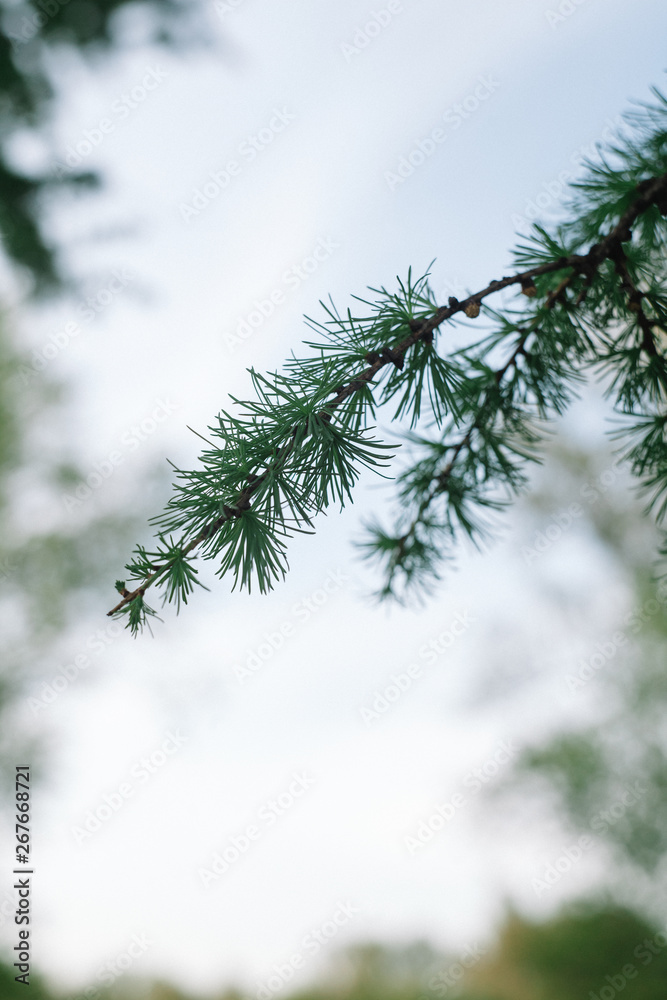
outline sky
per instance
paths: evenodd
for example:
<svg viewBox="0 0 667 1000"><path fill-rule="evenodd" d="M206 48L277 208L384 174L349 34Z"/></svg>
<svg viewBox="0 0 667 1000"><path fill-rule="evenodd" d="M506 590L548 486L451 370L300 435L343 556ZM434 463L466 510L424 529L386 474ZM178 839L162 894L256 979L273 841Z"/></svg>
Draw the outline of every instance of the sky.
<svg viewBox="0 0 667 1000"><path fill-rule="evenodd" d="M234 981L252 996L282 994L288 983L266 985L297 955L291 985L307 982L340 946L370 938L397 943L421 938L455 952L489 938L508 901L541 915L604 879L606 856L594 848L549 893L536 894L532 882L572 846L534 802L507 816L488 811L482 791L509 771L521 748L590 711L595 691L574 695L563 678L621 619L631 599L624 582L580 524L569 527L536 563L521 554L527 537L565 515L556 507L534 522L524 507L507 517L498 542L481 555L464 549L453 576L422 609L376 607L367 596L376 579L355 554L362 516L387 507L392 486L367 474L354 506L319 519L316 535L291 542L289 578L269 596L238 594L207 570L210 588L135 642L94 602L40 668L43 678L17 710L26 727L49 740L50 779L35 799L36 965L57 988L75 997L112 967L127 976L160 977L204 995ZM44 374L69 385L66 413L51 442L74 448L84 470L114 469L85 501L53 512L27 506L26 515L73 523L126 502L156 514L169 495L164 458L186 467L197 459L199 438L229 397L249 391L248 367L273 371L308 334L302 316L321 316L320 299L347 307L351 296L432 266L432 285L441 301L508 273L517 230L525 233L537 212L548 222L582 161L620 125L619 115L663 83L667 7L648 0L512 0L458 4L433 0L270 4L265 0L220 0L200 6L208 44L179 54L145 46L140 18L126 15L117 28L128 44L122 53L89 63L73 55L53 61L59 96L53 130L59 155L52 169L99 168L106 179L102 192L53 206L48 224L80 282L80 291L46 307L27 306L16 289L11 323ZM609 414L591 389L561 425L581 445L601 447ZM44 145L24 134L15 149L25 163L43 163ZM0 942L12 942L9 887L0 898ZM47 706L41 684L69 674L70 680ZM579 601L587 608L573 634L568 608ZM146 476L158 467L163 476L148 489Z"/></svg>

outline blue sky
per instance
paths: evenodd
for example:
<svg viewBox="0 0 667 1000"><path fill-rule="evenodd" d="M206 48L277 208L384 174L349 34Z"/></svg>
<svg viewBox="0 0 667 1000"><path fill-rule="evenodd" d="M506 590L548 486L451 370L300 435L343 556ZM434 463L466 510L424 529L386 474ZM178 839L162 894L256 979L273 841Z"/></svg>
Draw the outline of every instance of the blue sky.
<svg viewBox="0 0 667 1000"><path fill-rule="evenodd" d="M539 914L603 879L606 858L595 849L549 894L538 898L530 882L569 845L538 809L495 826L482 811L475 779L485 785L510 764L520 746L589 711L589 694L575 699L562 678L624 614L629 596L599 551L576 525L536 566L522 558L524 514L509 515L501 541L483 556L463 552L456 576L421 610L376 608L364 597L374 580L350 545L363 515L384 505L392 487L364 476L355 507L320 520L316 537L292 542L290 578L269 597L230 593L223 580L137 642L110 628L105 608L93 607L42 668L47 681L82 654L90 661L48 707L22 706L26 724L52 739L52 784L36 804L38 967L74 995L120 955L133 956L126 975L161 976L203 993L235 979L254 996L278 963L303 955L294 983L308 980L336 946L370 937L401 942L420 936L457 951L489 936L507 898ZM120 502L144 504L144 474L167 457L180 466L194 462L200 443L186 427L204 431L228 396L248 391L247 368L275 369L308 333L301 319L331 293L337 303L434 263L431 283L441 299L508 273L518 220L557 209L561 188L628 107L664 81L667 8L658 2L512 0L458 4L428 0L377 5L222 1L202 4L212 45L180 56L136 45L111 61L63 60L53 67L61 93L54 130L62 169L79 159L106 174L104 191L53 209L49 224L82 283L82 293L40 309L22 305L17 287L12 321L23 344L46 361L43 370L70 383L72 396L59 433L75 446L84 470L114 469L81 505L40 514L73 521ZM606 410L592 391L562 426L588 445L603 442ZM587 595L602 584L604 595L574 636L554 592ZM521 679L510 699L483 698L483 683L493 669ZM405 845L440 807L448 822L419 850ZM376 719L362 715L393 686L405 689ZM45 150L25 136L16 155L38 164ZM106 804L109 817L85 837L85 817ZM207 876L225 851L233 861L215 878ZM129 17L123 27L129 39L140 34ZM303 942L317 930L323 937L319 948Z"/></svg>

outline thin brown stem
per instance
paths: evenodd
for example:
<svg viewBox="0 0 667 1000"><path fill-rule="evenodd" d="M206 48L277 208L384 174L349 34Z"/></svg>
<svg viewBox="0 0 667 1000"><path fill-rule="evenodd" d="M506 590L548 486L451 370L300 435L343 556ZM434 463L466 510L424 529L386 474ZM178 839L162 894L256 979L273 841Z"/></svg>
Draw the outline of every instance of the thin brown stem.
<svg viewBox="0 0 667 1000"><path fill-rule="evenodd" d="M613 258L621 244L631 238L631 225L650 205L657 204L661 211L667 200L667 174L644 181L638 186L636 198L624 213L615 227L600 243L594 245L586 255L571 254L531 269L491 281L486 287L462 300L450 299L449 306L436 309L432 316L420 323L415 321L410 324L411 333L398 344L386 349L366 368L357 374L345 385L337 387L335 396L317 415L322 419L329 420L334 410L349 397L372 382L380 370L389 363L401 367L406 352L420 340L432 342L435 329L458 312L476 316L480 301L515 283L528 288L535 277L571 268L571 274L565 276L555 290L549 293L546 304L550 308L563 297L566 289L577 274L591 275L603 260ZM234 504L224 508L220 516L203 527L199 532L181 551L181 557L190 553L204 541L216 534L225 523L249 509L251 498L268 474L267 470L246 486L237 496ZM162 573L171 568L173 562L168 561L155 569L133 592L123 588L121 601L106 614L110 616L120 611L130 602L144 593ZM474 424L463 439L456 445L450 462L439 476L449 476L453 462L469 441ZM278 466L291 452L299 428L295 428L292 440L276 458L274 465ZM420 506L421 515L436 494L430 495L428 501ZM514 356L508 364L515 362Z"/></svg>

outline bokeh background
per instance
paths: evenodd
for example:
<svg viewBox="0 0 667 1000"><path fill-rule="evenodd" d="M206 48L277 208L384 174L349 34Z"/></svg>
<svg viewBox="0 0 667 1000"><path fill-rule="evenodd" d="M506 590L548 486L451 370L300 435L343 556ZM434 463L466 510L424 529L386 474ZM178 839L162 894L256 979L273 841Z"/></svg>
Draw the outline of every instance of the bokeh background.
<svg viewBox="0 0 667 1000"><path fill-rule="evenodd" d="M603 384L591 383L553 433L528 495L498 522L496 541L482 554L464 548L437 593L419 608L377 606L368 596L378 582L353 545L363 515L384 511L392 484L365 474L354 506L320 519L316 534L290 543L290 577L269 596L234 592L204 566L205 591L136 640L106 616L134 542L150 543L149 519L169 497L171 465L189 468L217 411L249 392L248 368L275 369L307 335L303 314L318 317L329 294L344 309L353 295L428 269L440 301L507 273L517 234L557 219L567 185L622 125L621 114L664 83L667 8L657 0L519 0L275 3L259 0L120 3L85 0L32 4L2 2L0 222L3 226L0 457L3 770L28 762L33 768L33 990L44 997L328 996L534 1000L578 996L664 998L667 966L664 598L650 579L655 534L606 435L612 424ZM1 994L13 994L12 797L5 784L0 904ZM462 332L440 332L442 351Z"/></svg>

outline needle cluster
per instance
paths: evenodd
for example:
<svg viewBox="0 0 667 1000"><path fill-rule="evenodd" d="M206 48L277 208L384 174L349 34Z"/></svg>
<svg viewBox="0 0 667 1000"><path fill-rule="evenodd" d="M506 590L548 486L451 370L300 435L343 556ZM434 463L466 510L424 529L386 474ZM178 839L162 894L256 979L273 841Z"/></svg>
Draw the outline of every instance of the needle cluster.
<svg viewBox="0 0 667 1000"><path fill-rule="evenodd" d="M375 432L378 409L401 425L413 459L397 476L397 512L391 528L374 521L368 524L363 554L378 564L384 576L379 595L404 600L412 593L430 591L462 534L477 544L489 533L489 514L505 506L527 485L527 463L538 461L546 422L563 413L588 373L602 374L619 416L615 434L660 523L667 513L667 254L667 100L656 90L654 103L637 105L625 118L626 128L577 183L563 209L566 220L550 232L538 225L514 252L515 271L462 300L437 303L426 276L398 281L396 290L376 289L342 315L330 301L319 320L306 319L313 337L305 342L305 357L291 356L281 371L265 375L249 369L253 395L218 413L195 471L175 470L174 492L163 513L152 519L157 541L152 552L137 546L125 580L115 584L122 599L108 614L125 617L135 635L155 612L144 599L150 585L162 589L163 603L185 604L198 581L194 558L215 559L219 576L231 576L233 585L267 591L287 573L287 541L296 532L312 532L314 517L333 503L343 508L364 468L383 473L396 446L379 440ZM438 350L442 327L481 318L487 330L482 337L454 352ZM495 311L484 301L506 287L517 292L511 306Z"/></svg>

